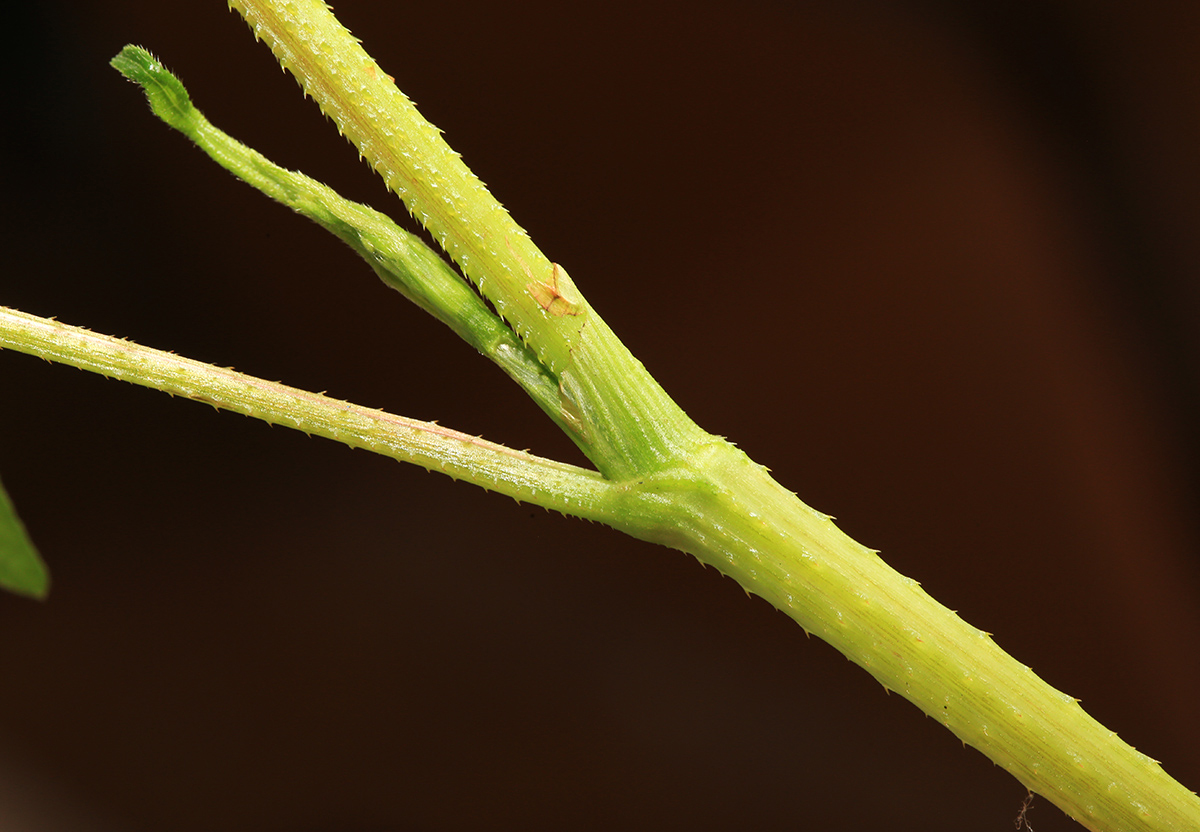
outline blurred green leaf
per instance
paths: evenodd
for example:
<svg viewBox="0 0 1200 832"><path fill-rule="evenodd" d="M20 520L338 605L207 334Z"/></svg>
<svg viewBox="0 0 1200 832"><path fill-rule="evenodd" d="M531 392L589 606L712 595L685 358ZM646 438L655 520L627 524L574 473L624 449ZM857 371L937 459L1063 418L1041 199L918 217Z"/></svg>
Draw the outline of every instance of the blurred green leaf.
<svg viewBox="0 0 1200 832"><path fill-rule="evenodd" d="M6 492L0 482L0 587L39 599L45 598L49 585L48 571L18 517Z"/></svg>

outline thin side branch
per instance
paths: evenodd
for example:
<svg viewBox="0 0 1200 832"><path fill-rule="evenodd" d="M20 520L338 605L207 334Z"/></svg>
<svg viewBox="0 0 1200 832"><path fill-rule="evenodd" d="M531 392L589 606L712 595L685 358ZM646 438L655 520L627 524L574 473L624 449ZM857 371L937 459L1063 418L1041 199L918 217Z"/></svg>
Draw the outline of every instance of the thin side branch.
<svg viewBox="0 0 1200 832"><path fill-rule="evenodd" d="M609 504L614 486L596 472L519 451L435 424L406 418L269 381L4 307L0 307L0 346L155 389L340 442L434 470L529 503L587 519L611 523Z"/></svg>

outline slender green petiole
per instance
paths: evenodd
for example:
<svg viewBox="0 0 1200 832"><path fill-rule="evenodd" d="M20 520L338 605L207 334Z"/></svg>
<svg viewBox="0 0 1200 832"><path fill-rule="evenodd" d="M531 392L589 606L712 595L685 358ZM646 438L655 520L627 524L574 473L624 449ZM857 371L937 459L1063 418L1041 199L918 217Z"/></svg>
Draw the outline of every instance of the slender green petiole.
<svg viewBox="0 0 1200 832"><path fill-rule="evenodd" d="M519 451L431 423L402 417L265 380L0 306L0 346L166 392L371 451L430 469L524 501L587 519L614 523L614 498L618 490L595 472Z"/></svg>
<svg viewBox="0 0 1200 832"><path fill-rule="evenodd" d="M387 216L367 206L347 200L327 186L299 172L286 170L212 125L193 104L182 82L145 49L128 45L110 62L118 71L142 87L155 114L195 142L212 159L251 186L314 221L344 241L366 261L384 282L450 327L462 339L500 366L578 444L581 440L575 425L562 414L558 380L452 268L420 239L398 226Z"/></svg>

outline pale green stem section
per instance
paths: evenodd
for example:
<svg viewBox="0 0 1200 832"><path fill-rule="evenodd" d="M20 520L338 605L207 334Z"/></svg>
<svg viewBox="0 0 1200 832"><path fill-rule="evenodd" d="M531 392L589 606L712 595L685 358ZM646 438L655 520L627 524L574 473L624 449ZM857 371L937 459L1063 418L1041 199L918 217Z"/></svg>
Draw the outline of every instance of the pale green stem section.
<svg viewBox="0 0 1200 832"><path fill-rule="evenodd" d="M1200 799L1086 713L1073 698L1059 692L999 648L988 634L970 625L925 593L916 581L896 573L877 554L844 535L829 518L804 505L741 452L717 443L675 469L646 480L630 498L627 531L693 553L785 612L871 673L887 690L896 691L1089 829L1111 832L1137 830L1200 831ZM646 518L644 531L633 529L635 517Z"/></svg>
<svg viewBox="0 0 1200 832"><path fill-rule="evenodd" d="M611 506L620 491L595 472L522 452L431 423L405 418L265 380L0 306L0 346L155 389L340 442L434 470L514 498L587 519L611 524L615 519Z"/></svg>
<svg viewBox="0 0 1200 832"><path fill-rule="evenodd" d="M42 600L47 596L49 589L49 573L18 516L2 483L0 483L0 588Z"/></svg>
<svg viewBox="0 0 1200 832"><path fill-rule="evenodd" d="M230 6L237 9L287 68L426 227L559 382L561 415L582 438L581 446L602 473L616 480L660 469L707 438L660 387L579 294L565 271L548 260L425 119L320 0L231 0Z"/></svg>
<svg viewBox="0 0 1200 832"><path fill-rule="evenodd" d="M1050 687L973 628L799 500L732 446L695 428L610 333L570 281L547 260L319 0L231 0L251 26L427 227L559 380L563 412L578 422L585 447L602 472L620 482L616 525L633 535L689 551L787 612L809 631L819 634L891 689L901 694L1092 830L1200 830L1200 800L1089 716L1071 698Z"/></svg>
<svg viewBox="0 0 1200 832"><path fill-rule="evenodd" d="M1093 829L1185 830L1200 827L1200 802L1153 764L1086 715L1073 700L1048 686L971 627L791 495L736 449L694 428L589 309L565 273L549 265L484 190L319 3L244 3L252 24L441 240L539 355L523 385L619 482L607 482L594 473L523 454L432 425L372 411L6 310L0 317L3 345L180 394L430 467L515 497L616 526L637 536L687 550L759 593L1017 776ZM435 267L412 269L406 241L368 209L346 203L313 183L281 176L258 157L222 161L252 177L267 171L264 182L359 249L383 275L404 272L402 289L482 348L511 341L479 339L496 321L463 327L454 301L430 301L443 274ZM187 115L188 127L201 145L210 139L207 124Z"/></svg>

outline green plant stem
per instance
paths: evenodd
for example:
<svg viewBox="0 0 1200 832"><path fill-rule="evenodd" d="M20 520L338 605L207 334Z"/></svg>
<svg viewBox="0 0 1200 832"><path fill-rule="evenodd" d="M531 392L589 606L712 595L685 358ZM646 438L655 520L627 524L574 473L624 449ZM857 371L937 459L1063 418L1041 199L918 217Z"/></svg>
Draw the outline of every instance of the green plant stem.
<svg viewBox="0 0 1200 832"><path fill-rule="evenodd" d="M369 264L383 281L452 329L461 338L504 370L579 446L584 444L576 424L565 419L561 410L558 380L452 268L420 239L396 225L389 217L367 206L347 200L327 186L301 173L284 169L214 126L192 103L183 83L146 50L128 45L110 62L119 72L142 87L156 116L189 138L212 159L246 183L315 222L345 242Z"/></svg>
<svg viewBox="0 0 1200 832"><path fill-rule="evenodd" d="M576 290L565 270L550 262L439 135L322 2L285 3L232 0L235 7L319 105L440 244L558 381L561 417L576 426L583 439L581 446L598 469L611 479L624 479L665 467L708 438L667 395Z"/></svg>
<svg viewBox="0 0 1200 832"><path fill-rule="evenodd" d="M49 590L49 575L45 565L29 537L14 508L2 484L0 484L0 588L41 600L45 599Z"/></svg>
<svg viewBox="0 0 1200 832"><path fill-rule="evenodd" d="M589 454L605 475L620 482L626 497L619 529L690 552L772 602L873 674L886 688L897 691L1089 828L1100 830L1194 830L1200 828L1200 800L1085 713L1074 700L1050 687L974 628L838 530L827 517L807 507L737 449L697 429L606 328L575 287L533 244L320 0L230 0L252 28L431 232L559 381L564 411L578 419ZM562 299L547 296L547 287L561 288Z"/></svg>
<svg viewBox="0 0 1200 832"><path fill-rule="evenodd" d="M587 519L612 523L619 491L595 472L518 451L432 423L405 418L265 380L0 306L0 349L11 349L183 397L422 466L518 499Z"/></svg>

